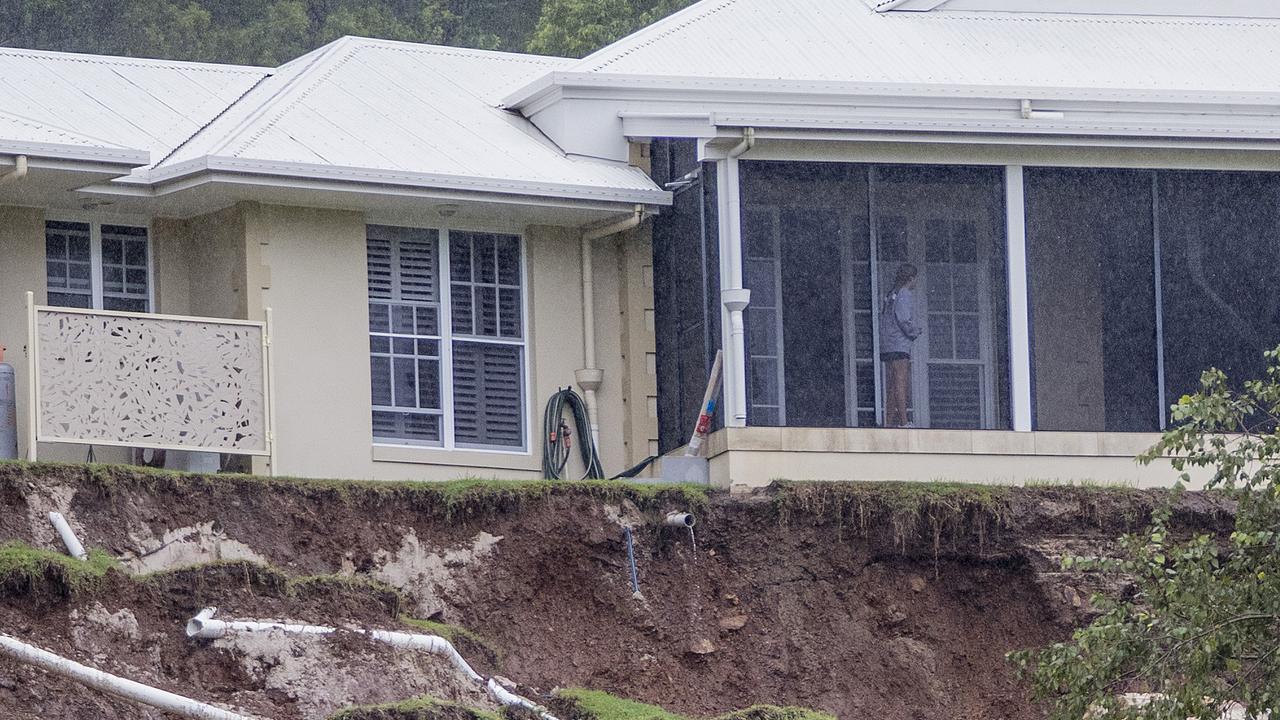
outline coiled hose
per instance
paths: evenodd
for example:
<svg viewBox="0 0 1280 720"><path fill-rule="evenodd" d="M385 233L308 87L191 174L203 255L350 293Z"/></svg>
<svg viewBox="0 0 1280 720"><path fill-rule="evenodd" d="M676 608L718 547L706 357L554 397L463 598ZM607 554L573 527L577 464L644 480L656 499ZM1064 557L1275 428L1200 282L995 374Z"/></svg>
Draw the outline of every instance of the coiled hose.
<svg viewBox="0 0 1280 720"><path fill-rule="evenodd" d="M584 399L569 387L558 390L550 399L545 409L543 426L545 442L543 452L543 472L546 479L557 480L562 478L572 450L572 434L563 416L566 405L571 412L580 438L579 448L586 470L583 479L602 479L604 474L590 428L589 414Z"/></svg>

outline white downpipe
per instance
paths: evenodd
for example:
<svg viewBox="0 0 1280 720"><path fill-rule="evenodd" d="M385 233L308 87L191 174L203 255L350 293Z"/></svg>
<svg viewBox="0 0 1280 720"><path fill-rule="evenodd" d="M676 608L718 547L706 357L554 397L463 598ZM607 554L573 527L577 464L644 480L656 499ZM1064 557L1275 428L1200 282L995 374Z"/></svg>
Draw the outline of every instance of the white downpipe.
<svg viewBox="0 0 1280 720"><path fill-rule="evenodd" d="M59 512L53 511L48 514L49 519L59 535L67 550L68 554L80 561L88 560L88 554L63 515Z"/></svg>
<svg viewBox="0 0 1280 720"><path fill-rule="evenodd" d="M16 155L14 168L0 176L0 185L16 182L26 177L29 169L28 158L26 155Z"/></svg>
<svg viewBox="0 0 1280 720"><path fill-rule="evenodd" d="M529 709L540 714L543 720L558 720L535 703L512 693L492 679L486 680L469 665L451 642L439 636L392 631L351 628L351 632L368 636L375 640L398 648L420 650L445 657L461 672L478 685L483 685L497 701L504 705L515 705ZM185 628L187 636L193 638L218 639L234 633L280 631L288 634L329 635L339 631L336 627L263 621L248 621L242 620L228 621L213 619L217 608L210 607L204 609L190 620Z"/></svg>
<svg viewBox="0 0 1280 720"><path fill-rule="evenodd" d="M93 689L162 710L186 718L201 720L256 720L251 716L235 713L89 667L0 633L0 652L20 662L36 666L56 675L67 678Z"/></svg>
<svg viewBox="0 0 1280 720"><path fill-rule="evenodd" d="M731 402L726 424L736 427L745 427L747 422L746 357L743 313L750 302L750 291L743 288L743 264L739 157L752 149L756 142L754 128L744 128L742 141L728 152L724 161L723 181L718 188L724 198L722 206L724 214L721 224L721 262L728 270L722 276L726 282L722 286L722 302L726 309L729 322L728 333L731 347L727 348L726 395Z"/></svg>
<svg viewBox="0 0 1280 720"><path fill-rule="evenodd" d="M597 366L594 294L593 244L595 240L614 235L637 227L644 220L645 210L643 205L637 205L631 215L622 220L583 232L581 240L581 251L582 293L584 336L584 368L576 373L576 381L584 392L584 397L590 419L590 430L596 449L600 448L600 437L597 407L597 393L603 381L603 372Z"/></svg>

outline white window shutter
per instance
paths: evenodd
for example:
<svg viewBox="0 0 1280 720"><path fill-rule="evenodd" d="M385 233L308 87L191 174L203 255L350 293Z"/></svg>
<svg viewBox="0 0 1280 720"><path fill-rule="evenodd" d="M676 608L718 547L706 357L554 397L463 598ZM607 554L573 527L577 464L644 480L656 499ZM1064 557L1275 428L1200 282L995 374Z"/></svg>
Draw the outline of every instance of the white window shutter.
<svg viewBox="0 0 1280 720"><path fill-rule="evenodd" d="M458 445L473 446L522 447L524 443L524 424L522 408L523 384L523 350L520 346L469 342L458 342L454 344L453 377L455 440Z"/></svg>

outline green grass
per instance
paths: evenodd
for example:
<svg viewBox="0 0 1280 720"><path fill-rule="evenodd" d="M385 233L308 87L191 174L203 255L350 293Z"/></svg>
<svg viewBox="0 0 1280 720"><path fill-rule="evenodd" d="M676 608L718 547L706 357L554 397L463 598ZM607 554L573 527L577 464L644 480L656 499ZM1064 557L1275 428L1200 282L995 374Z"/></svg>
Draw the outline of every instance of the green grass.
<svg viewBox="0 0 1280 720"><path fill-rule="evenodd" d="M451 642L462 639L481 645L486 645L485 640L475 633L463 627L429 620L424 620L406 616L400 617L402 623L425 633L439 636Z"/></svg>
<svg viewBox="0 0 1280 720"><path fill-rule="evenodd" d="M596 480L576 481L463 479L445 482L308 479L230 474L204 475L141 467L98 464L30 463L23 461L0 461L0 486L61 480L81 485L106 497L127 490L188 494L202 490L225 493L242 485L258 490L332 502L357 504L404 500L426 515L445 518L472 517L488 513L518 511L527 503L558 497L580 497L607 502L631 501L643 509L664 509L673 505L696 510L705 507L710 490L707 486Z"/></svg>
<svg viewBox="0 0 1280 720"><path fill-rule="evenodd" d="M98 549L91 549L87 561L81 561L61 553L31 547L20 542L7 542L0 545L0 588L12 591L29 592L48 582L62 595L77 594L96 588L110 571L121 570L116 560L108 554Z"/></svg>
<svg viewBox="0 0 1280 720"><path fill-rule="evenodd" d="M502 720L502 716L489 712L470 708L454 703L427 697L422 697L400 702L388 704L347 708L330 716L330 720Z"/></svg>
<svg viewBox="0 0 1280 720"><path fill-rule="evenodd" d="M556 692L562 708L571 713L570 720L692 720L688 717L671 713L659 707L617 697L605 692L581 689L566 689ZM836 720L832 715L799 708L762 705L720 716L714 720Z"/></svg>
<svg viewBox="0 0 1280 720"><path fill-rule="evenodd" d="M572 705L583 720L589 718L593 720L688 720L680 716L670 713L658 707L616 697L605 692L581 689L566 689L558 691L557 697Z"/></svg>

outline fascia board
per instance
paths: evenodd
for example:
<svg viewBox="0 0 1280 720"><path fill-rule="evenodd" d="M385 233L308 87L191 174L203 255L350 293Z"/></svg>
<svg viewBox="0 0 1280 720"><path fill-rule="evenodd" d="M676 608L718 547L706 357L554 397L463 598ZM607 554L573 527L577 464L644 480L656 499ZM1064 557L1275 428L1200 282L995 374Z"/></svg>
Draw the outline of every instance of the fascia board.
<svg viewBox="0 0 1280 720"><path fill-rule="evenodd" d="M744 102L769 103L770 96L781 95L793 100L808 97L829 102L834 98L846 97L851 104L864 97L918 97L941 101L952 98L991 98L1049 100L1086 100L1128 103L1133 102L1280 106L1280 92L1225 92L1190 90L1183 91L1069 86L953 85L918 83L807 81L743 78L713 78L571 72L556 72L542 82L555 82L539 91L538 105L560 99L590 98L622 100L663 98L675 101L706 97L714 92L718 99L737 98ZM530 104L508 104L530 115Z"/></svg>
<svg viewBox="0 0 1280 720"><path fill-rule="evenodd" d="M1001 113L938 111L909 113L893 111L820 115L766 113L715 113L713 120L717 127L738 128L776 128L841 130L930 131L934 132L1101 136L1145 138L1219 138L1225 140L1263 140L1280 139L1280 114L1268 116L1233 116L1229 118L1207 117L1201 114L1169 114L1158 117L1140 114L1066 112L1063 118L1024 120L1011 111Z"/></svg>
<svg viewBox="0 0 1280 720"><path fill-rule="evenodd" d="M116 147L99 147L79 145L6 140L0 139L0 154L9 155L27 155L34 164L39 158L54 161L68 161L92 164L99 173L104 165L114 168L123 168L125 175L134 168L146 166L150 161L150 151Z"/></svg>
<svg viewBox="0 0 1280 720"><path fill-rule="evenodd" d="M759 148L775 142L861 143L865 144L998 146L1021 148L1051 147L1062 148L1099 148L1113 150L1143 149L1224 152L1280 152L1280 140L1229 140L1210 138L1161 137L1118 137L1071 135L1049 135L941 132L936 131L867 129L861 130L844 130L809 128L761 128L754 131ZM709 160L725 159L729 150L741 142L741 130L725 129L718 138L699 141L700 159Z"/></svg>
<svg viewBox="0 0 1280 720"><path fill-rule="evenodd" d="M379 192L388 187L403 186L499 196L510 195L525 198L563 198L612 203L668 205L672 194L658 188L626 188L604 189L597 186L506 180L439 174L386 171L347 167L324 166L303 163L252 161L234 158L208 157L179 164L146 178L159 195L168 192L171 186L202 174L215 174L223 179L238 176L268 179L272 185L300 187L311 181L325 181L364 186L371 192Z"/></svg>
<svg viewBox="0 0 1280 720"><path fill-rule="evenodd" d="M719 133L712 119L712 113L706 112L699 113L695 112L684 113L678 112L624 112L617 113L622 122L623 135L632 140L646 138L715 138Z"/></svg>
<svg viewBox="0 0 1280 720"><path fill-rule="evenodd" d="M499 103L499 107L506 109L522 111L526 116L536 111L532 109L533 105L547 102L547 95L553 95L572 78L584 73L571 73L563 71L551 71L526 85L505 96Z"/></svg>

